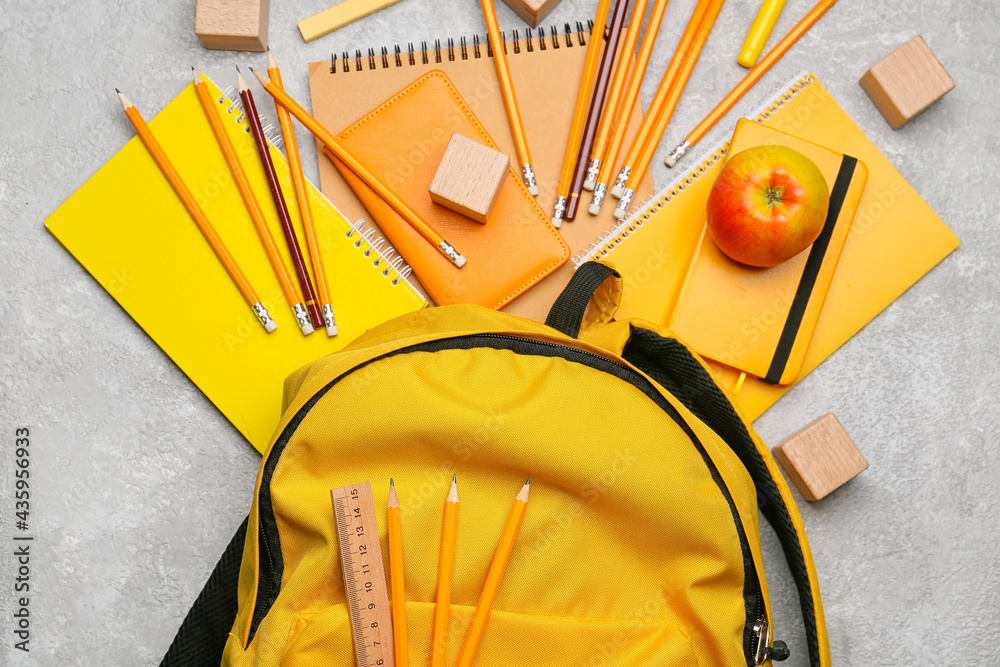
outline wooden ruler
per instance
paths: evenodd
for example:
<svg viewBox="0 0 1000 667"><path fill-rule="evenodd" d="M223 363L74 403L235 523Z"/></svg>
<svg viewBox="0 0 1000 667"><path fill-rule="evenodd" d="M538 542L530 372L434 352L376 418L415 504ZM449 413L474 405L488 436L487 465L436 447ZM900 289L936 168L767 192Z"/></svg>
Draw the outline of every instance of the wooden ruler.
<svg viewBox="0 0 1000 667"><path fill-rule="evenodd" d="M358 667L391 667L394 663L394 650L392 620L372 492L370 482L365 482L331 490L344 579L351 619L357 663Z"/></svg>

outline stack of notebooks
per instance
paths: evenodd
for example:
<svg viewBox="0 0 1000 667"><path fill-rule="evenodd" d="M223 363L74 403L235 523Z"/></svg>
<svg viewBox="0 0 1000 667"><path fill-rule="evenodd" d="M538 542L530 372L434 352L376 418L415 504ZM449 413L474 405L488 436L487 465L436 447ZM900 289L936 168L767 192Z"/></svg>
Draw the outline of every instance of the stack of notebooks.
<svg viewBox="0 0 1000 667"><path fill-rule="evenodd" d="M868 170L868 179L823 302L797 377L804 377L959 245L959 240L857 126L812 73L803 73L787 83L750 118L762 125L856 158ZM685 294L685 279L699 266L695 259L704 230L707 199L730 146L728 141L717 144L639 210L609 230L586 251L573 258L574 266L595 258L611 261L623 275L626 287L618 317L646 319L667 329L672 322L691 330L692 298L706 298ZM756 419L794 384L772 384L758 378L747 379L733 399L750 419ZM720 383L735 390L741 371L714 360L710 365ZM732 342L744 341L749 334L743 326L732 330ZM760 331L765 311L759 323L750 318L744 324ZM678 304L685 300L686 312L679 312ZM716 347L726 347L726 341L716 341Z"/></svg>
<svg viewBox="0 0 1000 667"><path fill-rule="evenodd" d="M48 228L258 450L264 451L280 418L284 377L305 364L339 350L368 329L394 317L426 307L427 302L408 281L409 269L373 231L351 221L310 185L310 198L340 333L329 339L322 330L304 337L295 322L192 85L188 86L148 124L275 319L279 329L269 335L259 324L138 136L133 138L46 221ZM231 138L276 239L283 239L274 204L246 121L236 103L210 83ZM287 160L273 145L271 153L299 238L303 238ZM292 265L285 244L279 240L287 266Z"/></svg>

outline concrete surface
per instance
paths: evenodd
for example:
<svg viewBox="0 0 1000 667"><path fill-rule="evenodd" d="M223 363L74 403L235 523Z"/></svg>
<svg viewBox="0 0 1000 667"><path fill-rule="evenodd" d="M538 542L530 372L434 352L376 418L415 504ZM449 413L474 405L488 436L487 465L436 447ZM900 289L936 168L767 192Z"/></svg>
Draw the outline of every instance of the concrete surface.
<svg viewBox="0 0 1000 667"><path fill-rule="evenodd" d="M191 64L208 69L263 62L261 55L203 50L194 33L194 1L5 0L0 15L0 522L0 665L156 665L221 551L247 511L259 456L157 347L42 227L44 219L133 134L112 92L117 85L149 110L162 108L188 80ZM1000 329L997 211L1000 207L1000 96L997 85L1000 6L997 2L905 0L839 2L736 109L745 113L765 93L805 67L815 69L833 94L965 243L757 422L760 433L772 444L822 413L835 411L867 457L872 468L826 500L801 506L821 578L835 665L1000 665L1000 423L996 332ZM326 5L323 0L272 2L269 33L293 95L308 99L305 63L341 49L485 32L477 2L408 0L308 45L302 42L294 22ZM917 33L922 34L958 84L945 99L898 132L891 131L856 83L867 67ZM759 1L729 0L655 162L743 75L734 58ZM13 496L15 428L31 429L31 652L14 650ZM807 665L796 600L774 538L764 533L778 637L789 642L794 666ZM642 97L648 102L694 0L673 0ZM547 22L559 24L593 16L594 0L564 0ZM790 0L775 31L782 35L813 4L810 0ZM501 4L502 28L523 28L523 23ZM658 185L668 180L665 167L653 170Z"/></svg>

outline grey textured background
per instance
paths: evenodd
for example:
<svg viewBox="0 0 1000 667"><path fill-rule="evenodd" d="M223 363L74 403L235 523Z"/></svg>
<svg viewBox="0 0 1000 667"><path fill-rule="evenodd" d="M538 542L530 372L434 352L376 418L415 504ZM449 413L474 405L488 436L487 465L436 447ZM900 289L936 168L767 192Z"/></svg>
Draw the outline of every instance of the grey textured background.
<svg viewBox="0 0 1000 667"><path fill-rule="evenodd" d="M189 66L230 72L232 63L263 64L262 55L203 50L193 32L194 0L4 0L0 18L0 525L0 665L156 665L217 558L249 507L259 456L155 345L44 229L43 220L133 134L112 92L118 85L152 115L189 82ZM735 110L744 113L764 94L802 69L812 68L857 122L964 241L960 248L757 421L758 430L772 445L821 413L835 411L867 457L872 468L824 501L801 506L819 571L835 665L1000 665L1000 467L996 331L1000 330L997 223L1000 102L997 86L1000 5L993 1L843 0L815 27ZM294 23L324 6L326 0L274 1L269 34L292 94L308 100L305 63L341 49L485 32L477 2L408 0L310 44L303 44ZM869 66L918 32L924 36L958 84L940 103L900 131L891 131L855 82ZM743 75L734 58L759 0L728 1L655 162ZM32 638L30 655L12 649L13 430L20 425L32 429ZM790 642L793 666L807 665L793 588L772 535L764 534L778 637ZM695 0L673 0L642 95L648 102ZM592 17L594 0L564 0L550 18L556 23ZM789 0L774 34L784 34L812 4L811 0ZM523 28L515 14L499 6L502 28ZM654 167L657 185L667 181L666 168ZM316 173L310 142L304 142L311 172Z"/></svg>

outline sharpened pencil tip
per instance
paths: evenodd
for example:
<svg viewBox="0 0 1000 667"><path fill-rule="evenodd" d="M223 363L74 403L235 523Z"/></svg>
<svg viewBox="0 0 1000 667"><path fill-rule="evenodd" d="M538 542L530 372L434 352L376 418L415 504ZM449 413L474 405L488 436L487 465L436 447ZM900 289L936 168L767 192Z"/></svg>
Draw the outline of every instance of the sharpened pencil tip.
<svg viewBox="0 0 1000 667"><path fill-rule="evenodd" d="M257 71L252 68L250 68L252 72L258 80L262 86L266 87L269 82L269 78L264 75L260 72Z"/></svg>
<svg viewBox="0 0 1000 667"><path fill-rule="evenodd" d="M238 67L237 68L238 87L241 92L249 91L249 86Z"/></svg>
<svg viewBox="0 0 1000 667"><path fill-rule="evenodd" d="M517 499L527 504L530 492L530 484L531 478L529 477L521 489L516 496L516 500Z"/></svg>
<svg viewBox="0 0 1000 667"><path fill-rule="evenodd" d="M453 483L457 483L457 474L453 474Z"/></svg>
<svg viewBox="0 0 1000 667"><path fill-rule="evenodd" d="M390 479L390 486L388 494L388 500L387 507L399 507L399 503L395 488L394 483L392 479Z"/></svg>
<svg viewBox="0 0 1000 667"><path fill-rule="evenodd" d="M127 112L130 107L134 106L132 102L118 89L116 87L116 92L118 96L123 109Z"/></svg>

